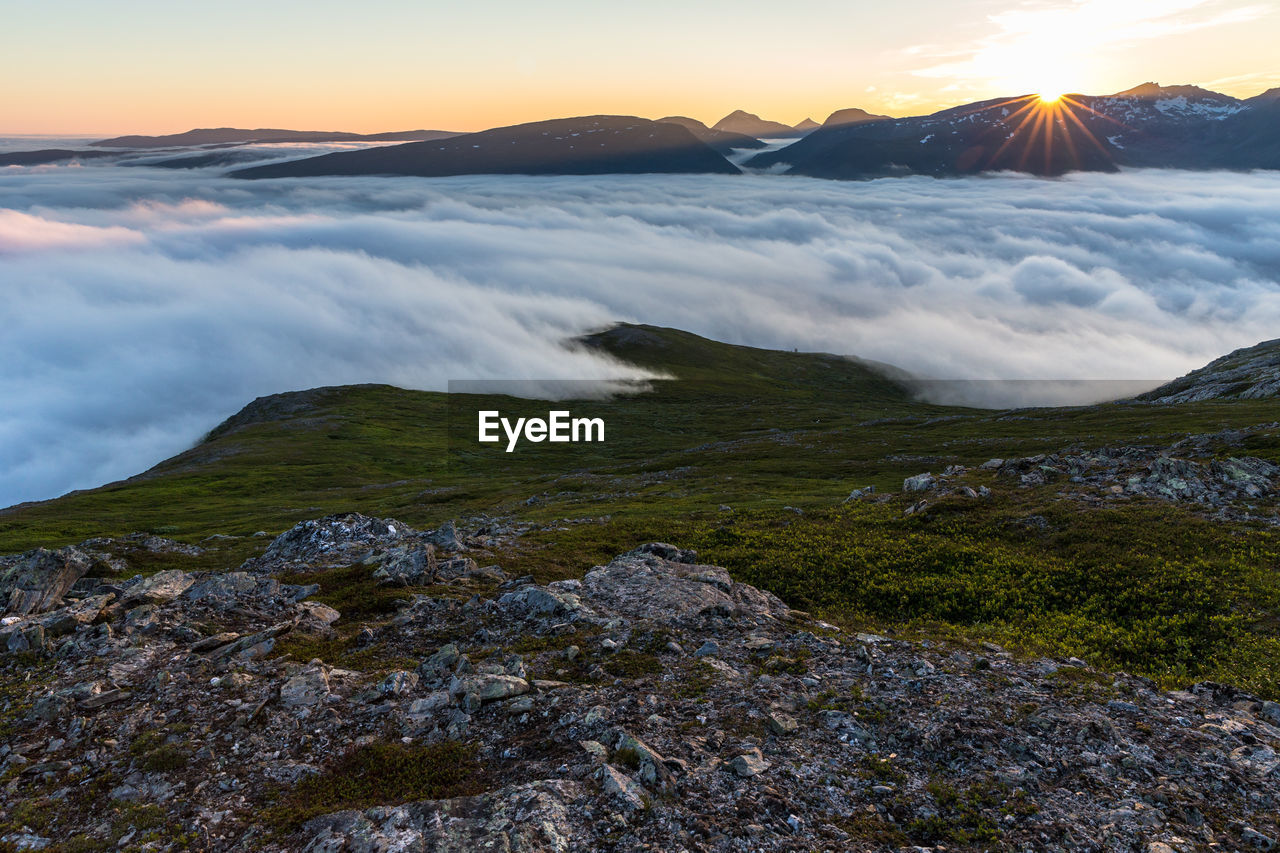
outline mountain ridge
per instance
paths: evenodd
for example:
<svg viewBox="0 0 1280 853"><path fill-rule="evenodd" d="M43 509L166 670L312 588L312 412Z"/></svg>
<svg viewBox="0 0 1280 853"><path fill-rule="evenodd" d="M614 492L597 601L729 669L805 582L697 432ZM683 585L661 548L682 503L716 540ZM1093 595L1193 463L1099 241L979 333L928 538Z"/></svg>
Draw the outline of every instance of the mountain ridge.
<svg viewBox="0 0 1280 853"><path fill-rule="evenodd" d="M477 174L574 175L657 173L708 173L741 174L739 169L683 125L626 116L588 116L522 124L437 140L326 154L309 158L274 163L230 172L230 176L248 179L334 175L402 175L426 177Z"/></svg>

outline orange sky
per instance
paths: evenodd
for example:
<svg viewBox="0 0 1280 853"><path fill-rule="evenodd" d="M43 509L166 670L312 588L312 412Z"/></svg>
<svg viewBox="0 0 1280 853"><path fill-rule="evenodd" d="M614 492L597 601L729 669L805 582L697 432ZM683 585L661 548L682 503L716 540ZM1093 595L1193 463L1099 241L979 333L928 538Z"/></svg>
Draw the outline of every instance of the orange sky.
<svg viewBox="0 0 1280 853"><path fill-rule="evenodd" d="M738 107L790 124L852 105L894 115L917 114L982 98L1058 89L1102 95L1144 82L1195 83L1243 97L1280 84L1280 5L1268 0L903 0L887 3L798 0L788 3L653 0L630 7L579 0L546 0L538 4L482 0L467 5L402 0L225 2L216 5L134 0L9 0L0 34L0 134L165 133L206 126L277 127L371 131L417 128L469 130L552 117L596 113L692 116L711 123Z"/></svg>

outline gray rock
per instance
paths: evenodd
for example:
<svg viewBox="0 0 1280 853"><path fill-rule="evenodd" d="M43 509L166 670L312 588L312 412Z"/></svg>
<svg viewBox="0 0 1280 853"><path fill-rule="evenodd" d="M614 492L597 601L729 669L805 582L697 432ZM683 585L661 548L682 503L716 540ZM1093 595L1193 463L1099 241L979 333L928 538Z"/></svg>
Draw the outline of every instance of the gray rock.
<svg viewBox="0 0 1280 853"><path fill-rule="evenodd" d="M601 786L604 794L613 798L626 809L634 811L644 808L648 797L647 793L639 783L610 764L605 764L600 771Z"/></svg>
<svg viewBox="0 0 1280 853"><path fill-rule="evenodd" d="M468 694L475 694L481 702L486 702L509 698L529 692L531 686L525 679L510 675L488 674L476 674L453 678L449 688L450 694L456 697L464 697Z"/></svg>
<svg viewBox="0 0 1280 853"><path fill-rule="evenodd" d="M708 639L698 649L694 651L694 657L717 657L721 655L721 650L719 644L714 640Z"/></svg>
<svg viewBox="0 0 1280 853"><path fill-rule="evenodd" d="M930 472L925 473L906 478L903 484L903 492L923 492L937 487L937 479Z"/></svg>
<svg viewBox="0 0 1280 853"><path fill-rule="evenodd" d="M280 702L287 707L304 707L317 705L325 702L330 694L330 686L327 674L322 666L311 666L287 680L280 690Z"/></svg>
<svg viewBox="0 0 1280 853"><path fill-rule="evenodd" d="M143 604L159 605L173 600L188 590L195 582L194 576L180 570L164 570L146 578L140 583L129 588L122 597L122 603L128 608Z"/></svg>
<svg viewBox="0 0 1280 853"><path fill-rule="evenodd" d="M519 616L526 617L540 617L563 616L573 613L581 608L581 602L578 596L568 592L558 592L546 587L530 585L502 595L497 602L500 607Z"/></svg>
<svg viewBox="0 0 1280 853"><path fill-rule="evenodd" d="M88 555L73 546L54 551L38 548L20 556L14 564L0 573L0 601L6 602L4 613L8 615L25 616L52 610L60 606L64 596L78 580L88 572L93 562Z"/></svg>
<svg viewBox="0 0 1280 853"><path fill-rule="evenodd" d="M308 821L303 832L310 839L302 849L307 853L346 851L353 853L388 853L394 851L430 851L434 853L474 853L481 850L508 853L564 853L584 849L583 840L588 837L588 821L574 805L584 795L577 783L565 780L545 780L510 786L478 796L429 801L358 811L344 811Z"/></svg>
<svg viewBox="0 0 1280 853"><path fill-rule="evenodd" d="M753 748L737 756L730 763L731 769L739 776L743 778L752 778L765 771L770 765L758 748Z"/></svg>

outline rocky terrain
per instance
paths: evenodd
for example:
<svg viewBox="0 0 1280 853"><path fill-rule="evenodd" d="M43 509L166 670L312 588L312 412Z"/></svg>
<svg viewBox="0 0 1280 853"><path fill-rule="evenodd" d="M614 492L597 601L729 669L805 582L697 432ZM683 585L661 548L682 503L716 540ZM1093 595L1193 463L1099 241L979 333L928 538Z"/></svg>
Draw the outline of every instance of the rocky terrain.
<svg viewBox="0 0 1280 853"><path fill-rule="evenodd" d="M1020 658L996 646L899 639L839 630L669 544L646 544L571 578L540 585L488 563L490 545L521 536L522 528L489 520L420 532L393 520L347 514L298 523L241 565L214 572L171 568L143 576L130 565L148 554L181 564L205 549L145 534L0 559L0 593L5 599L1 843L12 849L110 850L508 851L1005 850L1118 851L1267 850L1280 834L1280 706L1211 682L1168 693L1139 677L1095 670L1085 660ZM335 569L374 577L384 588L415 590L386 616L361 618L315 600ZM1073 462L1055 459L992 462L1003 476L1027 476Z"/></svg>
<svg viewBox="0 0 1280 853"><path fill-rule="evenodd" d="M1220 433L1191 435L1169 446L1127 445L1086 451L1071 447L1055 453L1012 458L992 458L976 469L995 473L998 480L1024 488L1053 484L1062 486L1062 496L1093 504L1148 498L1188 505L1215 520L1233 522L1256 522L1280 528L1280 464L1240 453L1248 438L1280 429L1280 422L1247 429L1227 430ZM953 464L937 475L930 471L905 479L903 492L922 494L922 499L906 509L912 513L927 509L930 496L960 495L973 498L990 496L990 489L965 483L971 469ZM849 499L872 497L875 490L854 490Z"/></svg>
<svg viewBox="0 0 1280 853"><path fill-rule="evenodd" d="M1280 395L1280 340L1272 340L1232 352L1185 376L1143 395L1140 400L1157 403L1183 403L1219 399L1267 399Z"/></svg>

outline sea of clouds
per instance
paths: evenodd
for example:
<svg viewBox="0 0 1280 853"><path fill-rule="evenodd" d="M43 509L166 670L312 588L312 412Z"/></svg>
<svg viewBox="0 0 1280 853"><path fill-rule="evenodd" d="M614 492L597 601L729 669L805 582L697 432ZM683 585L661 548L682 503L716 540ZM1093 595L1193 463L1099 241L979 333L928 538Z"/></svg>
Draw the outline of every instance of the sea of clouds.
<svg viewBox="0 0 1280 853"><path fill-rule="evenodd" d="M1280 174L1138 172L1047 180L1012 175L958 180L906 179L843 183L777 176L472 177L441 179L346 178L249 182L201 172L90 165L0 169L0 506L130 476L187 447L255 396L322 385L369 382L442 390L450 379L589 378L637 374L561 342L617 320L672 326L733 343L859 355L939 378L1166 380L1233 349L1280 335Z"/></svg>

